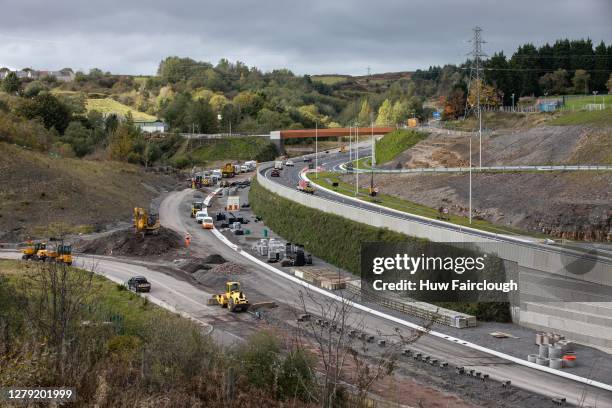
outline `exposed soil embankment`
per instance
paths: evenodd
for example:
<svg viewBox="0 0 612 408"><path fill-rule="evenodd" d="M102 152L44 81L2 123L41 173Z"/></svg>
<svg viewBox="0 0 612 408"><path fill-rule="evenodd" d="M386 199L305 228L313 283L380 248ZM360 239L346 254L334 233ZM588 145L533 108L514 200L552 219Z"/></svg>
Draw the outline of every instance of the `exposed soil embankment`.
<svg viewBox="0 0 612 408"><path fill-rule="evenodd" d="M138 234L131 230L120 230L91 240L76 242L75 249L84 253L100 255L128 256L145 257L158 256L174 254L182 246L182 238L175 232L162 226L157 234L147 235Z"/></svg>
<svg viewBox="0 0 612 408"><path fill-rule="evenodd" d="M473 172L473 215L500 225L510 226L530 232L550 234L555 237L577 240L596 241L612 241L611 229L612 225L612 183L609 172L567 172L481 173ZM468 216L469 198L469 179L467 174L401 175L376 175L375 182L381 192L434 208L445 207L453 214ZM354 182L354 176L344 176L345 181ZM366 180L361 186L367 187L370 180Z"/></svg>
<svg viewBox="0 0 612 408"><path fill-rule="evenodd" d="M593 129L583 126L542 126L518 131L502 130L483 135L482 148L482 166L490 166L586 164L590 165L601 164L612 164L612 129ZM440 131L431 133L427 139L400 154L393 160L381 167L393 169L398 168L464 167L469 165L469 141L468 134L459 135ZM477 166L479 159L479 137L473 133L472 140L472 161Z"/></svg>
<svg viewBox="0 0 612 408"><path fill-rule="evenodd" d="M591 241L612 241L612 178L609 172L540 172L475 173L473 179L473 203L475 216L502 225L510 226L530 232L548 234L560 238ZM552 165L612 165L612 129L580 126L540 126L529 129L496 131L493 135L483 135L482 166ZM447 207L452 213L467 216L469 203L467 174L430 174L426 175L377 175L375 182L383 193L394 195L432 208ZM426 140L403 152L385 167L390 168L469 167L469 136L441 132L433 132ZM479 161L479 138L474 134L472 141L472 161L476 167ZM345 181L354 182L353 176L345 176Z"/></svg>
<svg viewBox="0 0 612 408"><path fill-rule="evenodd" d="M150 201L165 190L172 190L177 182L176 177L145 172L141 167L124 163L76 159L58 158L3 143L0 143L0 241L22 240L28 237L45 239L60 232L77 233L84 233L103 230L107 225L120 221L130 222L134 206L149 208Z"/></svg>

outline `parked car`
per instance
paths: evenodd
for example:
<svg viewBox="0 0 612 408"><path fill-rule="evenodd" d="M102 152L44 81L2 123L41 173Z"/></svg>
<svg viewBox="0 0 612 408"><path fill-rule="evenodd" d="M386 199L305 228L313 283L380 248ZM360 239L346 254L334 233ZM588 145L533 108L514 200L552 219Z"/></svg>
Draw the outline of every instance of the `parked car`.
<svg viewBox="0 0 612 408"><path fill-rule="evenodd" d="M127 284L128 290L130 290L136 292L150 292L151 288L151 285L144 276L135 276L128 280Z"/></svg>
<svg viewBox="0 0 612 408"><path fill-rule="evenodd" d="M308 157L305 157L303 161L306 163L308 163L312 161L312 158Z"/></svg>

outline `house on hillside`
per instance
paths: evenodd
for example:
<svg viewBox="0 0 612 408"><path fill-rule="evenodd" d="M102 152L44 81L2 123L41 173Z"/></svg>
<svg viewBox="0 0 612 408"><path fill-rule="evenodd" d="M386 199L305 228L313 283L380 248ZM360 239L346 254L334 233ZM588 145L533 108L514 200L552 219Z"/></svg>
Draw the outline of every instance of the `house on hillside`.
<svg viewBox="0 0 612 408"><path fill-rule="evenodd" d="M168 125L161 121L134 121L134 125L139 128L142 132L149 133L163 133L168 131Z"/></svg>
<svg viewBox="0 0 612 408"><path fill-rule="evenodd" d="M61 82L69 82L74 80L75 74L72 69L68 68L63 69L58 71L52 71L42 70L38 71L27 68L22 70L14 71L19 79L30 79L34 80L41 79L45 77L52 77ZM0 80L3 80L11 71L5 68L0 69Z"/></svg>

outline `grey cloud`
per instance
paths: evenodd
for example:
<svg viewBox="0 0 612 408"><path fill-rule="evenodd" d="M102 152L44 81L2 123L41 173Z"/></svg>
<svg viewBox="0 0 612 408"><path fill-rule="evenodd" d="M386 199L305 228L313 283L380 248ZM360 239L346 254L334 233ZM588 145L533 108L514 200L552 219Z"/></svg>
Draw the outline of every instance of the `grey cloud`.
<svg viewBox="0 0 612 408"><path fill-rule="evenodd" d="M540 44L564 37L575 38L589 37L595 41L612 42L612 30L609 23L612 7L610 0L517 0L513 1L471 0L434 0L426 1L404 0L317 0L303 1L281 0L174 1L160 0L142 1L108 0L104 2L26 0L0 1L0 66L45 68L52 69L67 66L83 69L97 67L117 73L154 73L160 60L171 54L215 62L222 57L257 66L265 70L287 67L298 73L338 73L363 74L368 65L376 72L416 69L438 64L462 62L469 49L470 30L475 24L483 27L487 53L503 50L510 55L518 44L528 42Z"/></svg>

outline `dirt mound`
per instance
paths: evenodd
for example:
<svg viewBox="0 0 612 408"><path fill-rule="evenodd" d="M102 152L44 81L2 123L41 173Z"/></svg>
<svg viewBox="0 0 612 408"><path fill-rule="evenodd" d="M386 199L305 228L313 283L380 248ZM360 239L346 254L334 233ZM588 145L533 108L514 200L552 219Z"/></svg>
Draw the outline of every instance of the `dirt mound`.
<svg viewBox="0 0 612 408"><path fill-rule="evenodd" d="M200 283L213 287L223 287L226 281L231 280L237 280L240 275L248 274L248 272L244 266L231 262L225 262L225 263L216 265L216 266L208 270L201 269L194 272L192 276Z"/></svg>
<svg viewBox="0 0 612 408"><path fill-rule="evenodd" d="M245 267L239 264L231 262L225 262L214 267L209 271L215 274L236 275L248 273Z"/></svg>
<svg viewBox="0 0 612 408"><path fill-rule="evenodd" d="M91 240L78 242L75 246L76 250L84 253L102 255L144 256L160 256L173 252L181 246L182 238L172 230L161 227L158 234L148 235L143 238L141 234L137 234L130 230L120 230L99 238Z"/></svg>
<svg viewBox="0 0 612 408"><path fill-rule="evenodd" d="M211 269L211 267L206 260L206 258L193 258L186 261L186 262L179 266L180 269L184 271L192 274L199 270L205 269L206 270Z"/></svg>
<svg viewBox="0 0 612 408"><path fill-rule="evenodd" d="M212 254L204 258L203 262L209 264L222 264L228 261L220 255L218 254Z"/></svg>

